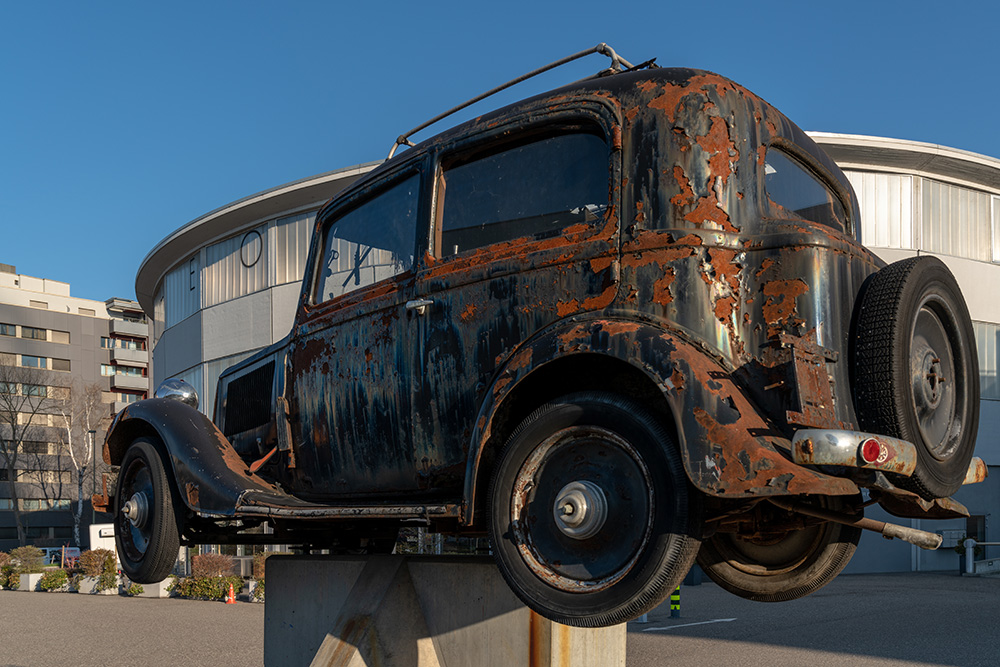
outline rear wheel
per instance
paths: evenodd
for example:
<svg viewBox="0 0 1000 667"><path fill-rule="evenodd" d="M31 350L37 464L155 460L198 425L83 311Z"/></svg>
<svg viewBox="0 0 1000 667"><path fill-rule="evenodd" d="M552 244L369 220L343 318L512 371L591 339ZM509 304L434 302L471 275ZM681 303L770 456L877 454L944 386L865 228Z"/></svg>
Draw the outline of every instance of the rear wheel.
<svg viewBox="0 0 1000 667"><path fill-rule="evenodd" d="M116 544L122 569L130 580L142 584L161 582L172 570L178 556L179 536L172 487L156 444L150 438L139 438L130 445L123 459L117 482L114 520Z"/></svg>
<svg viewBox="0 0 1000 667"><path fill-rule="evenodd" d="M717 532L703 542L696 561L709 578L728 591L746 599L767 602L787 601L808 595L833 580L849 562L860 538L861 529L831 522L800 526L795 524L796 517L767 503L761 503L748 520L740 524L741 532ZM835 497L822 499L821 505L824 509L843 510L843 501Z"/></svg>
<svg viewBox="0 0 1000 667"><path fill-rule="evenodd" d="M855 356L856 408L862 430L893 436L916 444L918 461L912 477L893 480L927 499L950 496L960 488L972 457L978 425L979 395L979 375L973 327L960 290L950 271L939 259L929 256L921 256L891 264L872 276L866 286L856 325Z"/></svg>
<svg viewBox="0 0 1000 667"><path fill-rule="evenodd" d="M701 518L698 497L688 484L679 455L668 432L652 415L630 400L603 393L581 393L567 396L544 406L527 418L511 437L495 469L490 494L490 535L499 569L517 596L536 612L559 623L589 627L614 625L634 618L658 605L679 583L692 565L699 543Z"/></svg>

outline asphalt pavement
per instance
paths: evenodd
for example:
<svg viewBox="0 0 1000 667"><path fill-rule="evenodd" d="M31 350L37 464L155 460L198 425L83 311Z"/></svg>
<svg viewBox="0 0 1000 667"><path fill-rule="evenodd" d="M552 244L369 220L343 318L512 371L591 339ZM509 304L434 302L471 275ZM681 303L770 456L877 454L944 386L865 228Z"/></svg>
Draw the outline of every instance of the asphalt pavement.
<svg viewBox="0 0 1000 667"><path fill-rule="evenodd" d="M711 583L681 588L681 618L670 618L669 603L650 613L648 624L628 624L628 667L649 667L663 665L750 667L773 667L813 665L862 667L915 665L992 666L1000 664L1000 579L960 577L956 574L897 574L845 575L808 598L779 604L752 603L733 596ZM244 601L231 606L219 602L0 591L0 667L212 665L222 667L262 664L264 605Z"/></svg>

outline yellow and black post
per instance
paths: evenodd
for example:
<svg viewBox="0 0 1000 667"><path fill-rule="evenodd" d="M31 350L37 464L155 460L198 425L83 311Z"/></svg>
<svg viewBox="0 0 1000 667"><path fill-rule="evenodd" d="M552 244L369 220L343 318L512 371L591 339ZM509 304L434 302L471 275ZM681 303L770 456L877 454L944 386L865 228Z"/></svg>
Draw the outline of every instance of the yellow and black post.
<svg viewBox="0 0 1000 667"><path fill-rule="evenodd" d="M677 587L670 597L670 605L671 609L670 618L680 618L680 586Z"/></svg>

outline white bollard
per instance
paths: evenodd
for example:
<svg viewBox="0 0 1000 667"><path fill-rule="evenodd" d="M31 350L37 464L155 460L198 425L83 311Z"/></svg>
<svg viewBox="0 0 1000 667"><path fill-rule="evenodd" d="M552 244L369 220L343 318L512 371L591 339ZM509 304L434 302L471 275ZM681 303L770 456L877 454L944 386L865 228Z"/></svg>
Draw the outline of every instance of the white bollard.
<svg viewBox="0 0 1000 667"><path fill-rule="evenodd" d="M974 574L975 570L974 561L974 551L976 544L975 538L967 538L964 542L966 561L966 574Z"/></svg>

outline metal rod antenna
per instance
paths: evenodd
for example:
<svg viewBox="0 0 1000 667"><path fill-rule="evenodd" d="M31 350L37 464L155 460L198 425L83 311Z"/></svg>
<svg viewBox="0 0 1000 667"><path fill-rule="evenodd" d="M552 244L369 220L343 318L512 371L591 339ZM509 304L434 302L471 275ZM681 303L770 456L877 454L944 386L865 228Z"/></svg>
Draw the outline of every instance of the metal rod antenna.
<svg viewBox="0 0 1000 667"><path fill-rule="evenodd" d="M540 74L593 53L600 53L612 59L612 69L633 68L632 64L619 56L610 46L602 42L596 46L563 58L511 80L438 115L398 137L389 153L387 159L392 158L397 148L402 145L414 146L409 139L410 136L455 113L490 96Z"/></svg>

